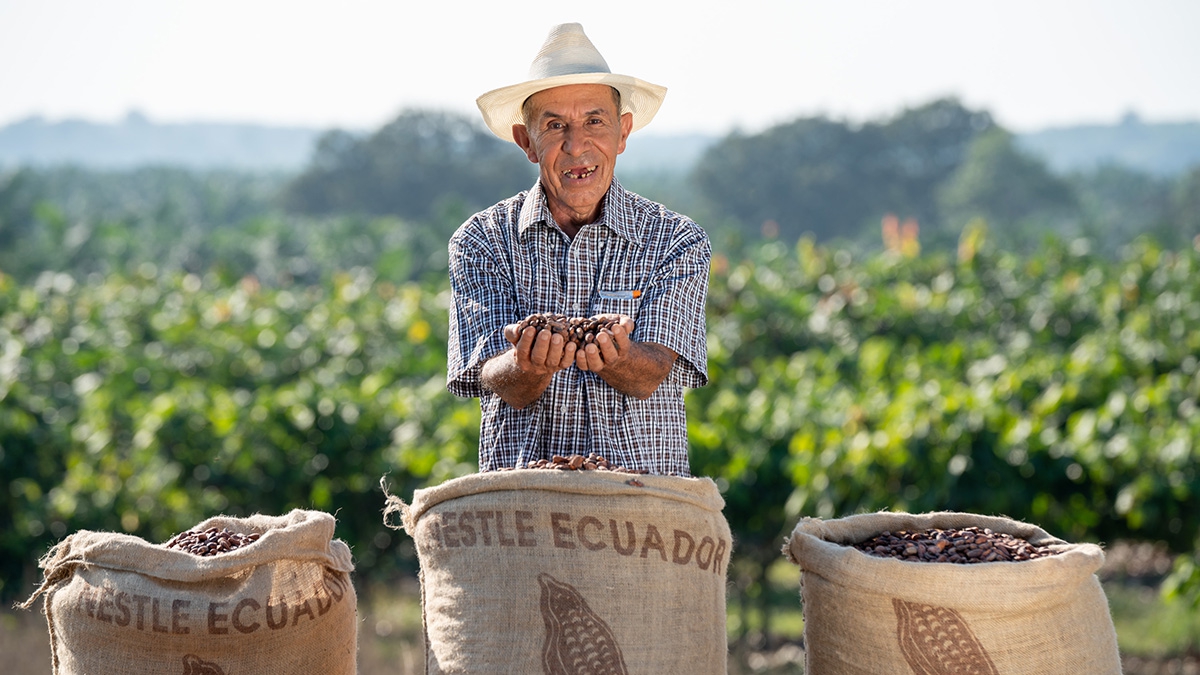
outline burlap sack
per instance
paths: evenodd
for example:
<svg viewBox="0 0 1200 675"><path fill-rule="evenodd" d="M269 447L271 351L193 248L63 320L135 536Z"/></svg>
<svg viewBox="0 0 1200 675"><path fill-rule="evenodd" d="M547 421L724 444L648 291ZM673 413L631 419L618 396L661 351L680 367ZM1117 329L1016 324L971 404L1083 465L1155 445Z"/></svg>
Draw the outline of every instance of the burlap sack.
<svg viewBox="0 0 1200 675"><path fill-rule="evenodd" d="M1101 548L1091 544L1067 544L1035 526L1005 518L946 512L925 514L885 513L857 515L835 520L802 519L783 548L787 558L800 565L807 675L910 673L918 675L1065 675L1107 675L1121 672L1116 636L1104 592L1095 573L1104 562ZM963 564L912 562L867 555L850 546L883 533L969 526L988 528L1060 550L1057 555L1027 561Z"/></svg>
<svg viewBox="0 0 1200 675"><path fill-rule="evenodd" d="M585 471L524 470L470 475L415 493L411 506L390 495L383 519L400 512L403 528L414 538L420 562L428 673L583 675L595 674L702 675L727 672L725 589L732 534L721 512L725 504L712 480Z"/></svg>
<svg viewBox="0 0 1200 675"><path fill-rule="evenodd" d="M42 594L50 634L53 668L55 675L291 675L298 673L353 675L356 671L357 628L356 595L349 578L353 567L350 551L341 540L332 540L335 522L330 514L297 510L283 517L257 515L247 518L213 517L192 529L227 528L238 533L263 533L257 543L206 558L120 533L80 531L68 536L39 561L46 577L41 587L22 605L27 608Z"/></svg>

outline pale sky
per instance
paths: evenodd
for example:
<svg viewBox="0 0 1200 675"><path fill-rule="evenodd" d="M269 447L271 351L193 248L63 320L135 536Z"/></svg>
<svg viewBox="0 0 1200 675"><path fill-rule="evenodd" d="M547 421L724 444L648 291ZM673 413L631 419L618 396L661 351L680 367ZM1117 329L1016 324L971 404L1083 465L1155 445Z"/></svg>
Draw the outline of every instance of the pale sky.
<svg viewBox="0 0 1200 675"><path fill-rule="evenodd" d="M474 99L485 91L524 80L529 64L553 24L578 20L614 70L668 87L667 99L650 129L658 133L754 131L801 116L822 114L849 120L880 119L940 96L955 95L970 107L989 110L1003 126L1018 132L1079 123L1113 123L1131 109L1148 121L1200 121L1200 0L948 0L632 1L522 3L473 0L343 0L324 2L297 0L0 0L0 126L31 116L116 121L135 108L157 122L209 121L371 129L386 123L407 107L432 107L476 114Z"/></svg>

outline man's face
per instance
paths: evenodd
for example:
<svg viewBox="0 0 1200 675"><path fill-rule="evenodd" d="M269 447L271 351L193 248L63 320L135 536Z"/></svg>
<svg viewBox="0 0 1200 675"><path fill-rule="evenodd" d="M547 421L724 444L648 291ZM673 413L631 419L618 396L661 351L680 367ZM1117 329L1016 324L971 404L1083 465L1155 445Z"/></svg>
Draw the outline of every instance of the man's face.
<svg viewBox="0 0 1200 675"><path fill-rule="evenodd" d="M612 88L597 83L557 87L534 94L527 103L526 124L513 126L514 137L531 162L538 163L543 188L551 211L559 225L572 229L591 223L599 216L602 200L612 181L616 158L625 148L626 140L632 128L632 114L621 115Z"/></svg>

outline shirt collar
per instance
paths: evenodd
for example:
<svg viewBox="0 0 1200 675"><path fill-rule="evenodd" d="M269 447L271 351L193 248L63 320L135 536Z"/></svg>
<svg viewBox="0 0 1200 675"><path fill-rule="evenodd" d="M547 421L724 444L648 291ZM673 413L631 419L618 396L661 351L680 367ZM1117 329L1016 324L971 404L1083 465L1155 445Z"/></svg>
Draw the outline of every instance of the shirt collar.
<svg viewBox="0 0 1200 675"><path fill-rule="evenodd" d="M640 242L638 223L633 222L635 212L631 207L631 193L625 190L614 175L611 185L604 198L604 206L601 217L594 225L604 225L616 234L634 243ZM519 212L518 231L523 236L529 227L539 222L548 224L553 222L539 178L528 192Z"/></svg>

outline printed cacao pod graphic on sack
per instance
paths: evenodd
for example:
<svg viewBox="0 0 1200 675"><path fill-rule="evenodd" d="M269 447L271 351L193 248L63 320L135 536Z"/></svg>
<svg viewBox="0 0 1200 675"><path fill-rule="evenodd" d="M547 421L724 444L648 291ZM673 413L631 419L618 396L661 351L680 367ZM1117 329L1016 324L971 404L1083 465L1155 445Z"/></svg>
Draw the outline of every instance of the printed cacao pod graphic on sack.
<svg viewBox="0 0 1200 675"><path fill-rule="evenodd" d="M1000 675L985 649L958 612L949 608L917 604L893 598L893 604L897 619L897 639L905 659L916 675Z"/></svg>
<svg viewBox="0 0 1200 675"><path fill-rule="evenodd" d="M193 654L188 654L183 657L184 670L181 675L227 675L217 664L206 661Z"/></svg>
<svg viewBox="0 0 1200 675"><path fill-rule="evenodd" d="M575 587L559 581L547 573L537 576L541 591L540 605L546 631L543 653L543 668L545 675L628 675L621 651L613 633L605 621L594 612Z"/></svg>

